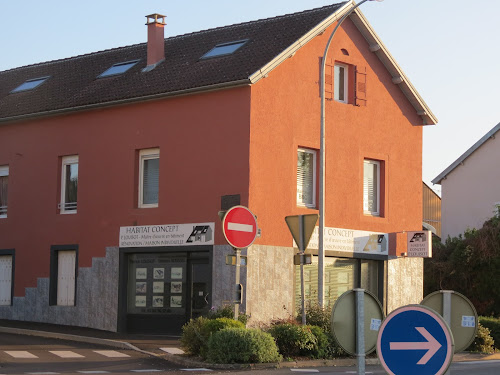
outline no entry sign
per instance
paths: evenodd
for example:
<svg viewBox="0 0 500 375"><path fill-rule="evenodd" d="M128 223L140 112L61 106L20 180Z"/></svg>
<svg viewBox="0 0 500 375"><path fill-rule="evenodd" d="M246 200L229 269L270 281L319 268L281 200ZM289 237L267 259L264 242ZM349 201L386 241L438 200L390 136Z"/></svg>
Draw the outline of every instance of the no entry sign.
<svg viewBox="0 0 500 375"><path fill-rule="evenodd" d="M234 248L239 249L249 247L254 241L257 235L257 222L255 217L251 211L247 207L241 206L233 206L226 214L222 222L224 235L229 244Z"/></svg>

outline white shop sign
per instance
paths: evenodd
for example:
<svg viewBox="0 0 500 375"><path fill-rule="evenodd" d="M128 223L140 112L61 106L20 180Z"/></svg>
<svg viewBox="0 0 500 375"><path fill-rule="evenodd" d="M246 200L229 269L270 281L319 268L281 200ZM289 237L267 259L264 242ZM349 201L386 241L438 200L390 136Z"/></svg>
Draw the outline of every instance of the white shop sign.
<svg viewBox="0 0 500 375"><path fill-rule="evenodd" d="M203 245L214 245L214 233L215 223L194 223L192 224L176 224L158 225L138 226L120 227L119 245L121 248L140 247L184 246Z"/></svg>
<svg viewBox="0 0 500 375"><path fill-rule="evenodd" d="M372 232L357 230L325 227L324 230L324 250L351 253L376 254L379 255L388 255L388 234L384 233ZM309 242L308 249L318 249L319 227L315 227L314 231ZM294 240L294 246L297 247L297 246Z"/></svg>
<svg viewBox="0 0 500 375"><path fill-rule="evenodd" d="M408 257L415 257L432 258L432 231L423 230L421 231L417 231L407 232L407 253Z"/></svg>

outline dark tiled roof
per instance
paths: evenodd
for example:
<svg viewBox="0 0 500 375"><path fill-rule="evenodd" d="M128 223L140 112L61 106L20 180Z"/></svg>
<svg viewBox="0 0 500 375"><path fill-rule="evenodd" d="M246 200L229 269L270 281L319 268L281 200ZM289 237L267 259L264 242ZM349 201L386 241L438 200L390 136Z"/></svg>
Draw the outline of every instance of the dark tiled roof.
<svg viewBox="0 0 500 375"><path fill-rule="evenodd" d="M60 60L22 67L0 72L0 122L20 116L33 115L51 111L67 109L163 94L246 80L254 73L271 61L284 50L342 6L342 3L293 14L207 30L165 39L165 61L149 72L141 72L146 65L146 43L108 50ZM209 59L199 59L203 55L217 44L248 39L247 43L233 54ZM124 74L105 78L96 78L113 64L137 59L141 61ZM9 93L14 89L27 80L47 76L51 77L36 89L23 92Z"/></svg>

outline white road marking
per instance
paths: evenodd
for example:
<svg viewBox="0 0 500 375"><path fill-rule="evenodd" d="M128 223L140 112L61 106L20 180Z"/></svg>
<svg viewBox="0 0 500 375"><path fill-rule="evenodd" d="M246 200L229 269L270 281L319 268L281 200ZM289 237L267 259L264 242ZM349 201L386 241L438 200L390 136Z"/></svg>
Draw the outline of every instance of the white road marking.
<svg viewBox="0 0 500 375"><path fill-rule="evenodd" d="M34 359L39 357L35 355L34 355L27 351L5 351L5 353L13 357L13 358L22 359Z"/></svg>
<svg viewBox="0 0 500 375"><path fill-rule="evenodd" d="M117 351L111 350L94 350L93 352L104 356L110 358L121 358L130 357L129 355Z"/></svg>
<svg viewBox="0 0 500 375"><path fill-rule="evenodd" d="M61 373L55 372L29 372L25 374L32 375L57 375Z"/></svg>
<svg viewBox="0 0 500 375"><path fill-rule="evenodd" d="M228 222L228 230L238 231L243 232L247 232L252 233L253 231L253 225L244 224L238 223Z"/></svg>
<svg viewBox="0 0 500 375"><path fill-rule="evenodd" d="M196 368L192 369L180 369L183 371L212 371L214 370L203 368Z"/></svg>
<svg viewBox="0 0 500 375"><path fill-rule="evenodd" d="M137 373L154 372L160 372L163 370L155 369L143 369L139 370L131 370L129 371Z"/></svg>
<svg viewBox="0 0 500 375"><path fill-rule="evenodd" d="M316 373L320 371L316 369L290 369L291 371L295 372L299 372Z"/></svg>
<svg viewBox="0 0 500 375"><path fill-rule="evenodd" d="M496 363L500 363L500 360L485 360L481 361L467 361L455 362L458 364L487 364Z"/></svg>
<svg viewBox="0 0 500 375"><path fill-rule="evenodd" d="M108 371L77 371L78 373L85 374L106 374L110 372Z"/></svg>
<svg viewBox="0 0 500 375"><path fill-rule="evenodd" d="M48 351L51 353L61 358L84 358L84 356L74 352L70 351Z"/></svg>
<svg viewBox="0 0 500 375"><path fill-rule="evenodd" d="M160 348L161 350L170 354L183 354L185 353L182 349L176 348Z"/></svg>

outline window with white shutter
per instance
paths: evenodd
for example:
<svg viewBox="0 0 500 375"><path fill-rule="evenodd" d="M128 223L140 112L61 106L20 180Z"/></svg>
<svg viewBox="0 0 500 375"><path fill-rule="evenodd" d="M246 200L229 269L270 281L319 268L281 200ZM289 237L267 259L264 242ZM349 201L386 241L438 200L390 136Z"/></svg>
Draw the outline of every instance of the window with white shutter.
<svg viewBox="0 0 500 375"><path fill-rule="evenodd" d="M68 251L58 251L57 254L58 259L57 280L57 305L62 306L75 306L75 293L76 271L76 251L72 250Z"/></svg>
<svg viewBox="0 0 500 375"><path fill-rule="evenodd" d="M12 255L4 255L0 257L0 306L8 306L12 304L12 281L13 259Z"/></svg>
<svg viewBox="0 0 500 375"><path fill-rule="evenodd" d="M0 218L6 218L7 216L7 203L8 185L9 171L9 167L7 166L0 166Z"/></svg>
<svg viewBox="0 0 500 375"><path fill-rule="evenodd" d="M316 208L316 153L314 150L306 149L298 149L297 158L297 205L312 208Z"/></svg>
<svg viewBox="0 0 500 375"><path fill-rule="evenodd" d="M159 185L159 161L160 149L148 149L146 150L141 150L139 154L139 198L138 202L139 208L158 207Z"/></svg>
<svg viewBox="0 0 500 375"><path fill-rule="evenodd" d="M363 191L363 209L365 214L376 216L380 216L380 162L373 160L364 160L364 168Z"/></svg>

